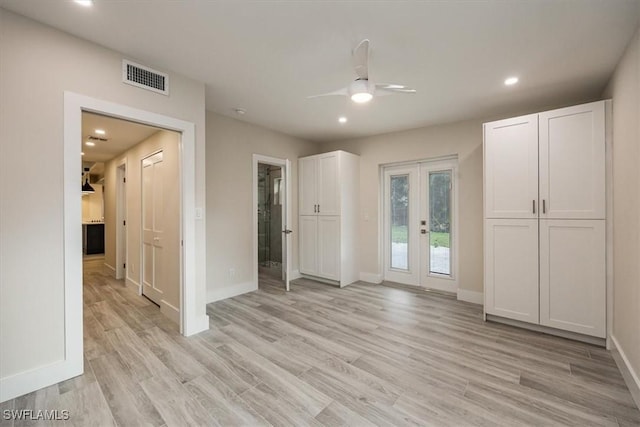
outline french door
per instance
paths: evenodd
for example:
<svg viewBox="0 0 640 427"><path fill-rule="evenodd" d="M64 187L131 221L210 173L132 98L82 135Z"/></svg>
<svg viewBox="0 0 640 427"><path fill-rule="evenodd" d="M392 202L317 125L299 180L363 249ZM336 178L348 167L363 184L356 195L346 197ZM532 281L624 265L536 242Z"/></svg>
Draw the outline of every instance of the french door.
<svg viewBox="0 0 640 427"><path fill-rule="evenodd" d="M453 292L457 291L456 260L457 245L456 247L455 182L457 160L447 160L388 167L384 169L384 270L385 280Z"/></svg>

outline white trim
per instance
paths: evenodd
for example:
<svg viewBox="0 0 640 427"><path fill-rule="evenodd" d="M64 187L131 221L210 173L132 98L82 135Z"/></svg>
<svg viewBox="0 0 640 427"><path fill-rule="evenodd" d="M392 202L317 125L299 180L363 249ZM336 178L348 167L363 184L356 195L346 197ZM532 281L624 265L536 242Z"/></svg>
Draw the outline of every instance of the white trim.
<svg viewBox="0 0 640 427"><path fill-rule="evenodd" d="M138 295L142 295L140 282L139 283L132 279L128 277L125 280L125 285L129 288L136 292Z"/></svg>
<svg viewBox="0 0 640 427"><path fill-rule="evenodd" d="M165 300L160 300L160 311L167 317L173 321L178 325L180 321L180 313L179 309L171 304Z"/></svg>
<svg viewBox="0 0 640 427"><path fill-rule="evenodd" d="M125 256L124 264L128 263L127 241L126 223L127 219L126 198L126 186L125 184L128 167L126 156L116 165L116 192L115 196L116 210L116 228L115 232L116 238L116 264L115 279L122 279L126 277L126 268L122 265L123 251Z"/></svg>
<svg viewBox="0 0 640 427"><path fill-rule="evenodd" d="M283 207L288 228L291 228L291 214L292 210L291 195L291 164L289 160L266 156L257 154L252 154L252 212L253 222L252 229L253 275L253 285L258 289L258 194L257 188L258 184L258 163L273 165L281 167L285 178L285 206ZM290 271L291 267L291 260L283 252L283 271ZM286 278L285 281L286 290L289 291L289 283L291 279ZM286 252L291 254L292 244L289 244ZM290 236L288 244L292 241Z"/></svg>
<svg viewBox="0 0 640 427"><path fill-rule="evenodd" d="M116 277L116 269L112 266L109 264L105 262L104 265L105 268L110 276L115 279Z"/></svg>
<svg viewBox="0 0 640 427"><path fill-rule="evenodd" d="M302 275L298 269L291 271L291 276L290 280L295 280L303 277L302 276Z"/></svg>
<svg viewBox="0 0 640 427"><path fill-rule="evenodd" d="M246 283L235 284L237 285L226 286L218 289L208 290L207 295L207 304L210 303L222 300L250 292L257 291L258 289L257 283L251 282L244 282Z"/></svg>
<svg viewBox="0 0 640 427"><path fill-rule="evenodd" d="M0 402L4 402L14 398L31 392L63 381L83 374L83 360L81 359L79 363L71 363L70 357L65 360L59 361L30 370L5 377L0 379Z"/></svg>
<svg viewBox="0 0 640 427"><path fill-rule="evenodd" d="M637 406L640 410L640 377L634 369L615 336L611 335L612 346L611 351L614 359Z"/></svg>
<svg viewBox="0 0 640 427"><path fill-rule="evenodd" d="M365 282L369 283L378 284L382 283L383 279L383 278L382 274L376 273L360 272L359 275L359 280Z"/></svg>
<svg viewBox="0 0 640 427"><path fill-rule="evenodd" d="M613 234L614 225L613 222L613 211L614 207L613 200L614 193L613 184L613 136L612 103L611 99L604 101L605 109L605 186L606 208L605 220L606 258L606 313L607 349L611 350L611 338L613 334L614 290L614 270L613 257L614 253Z"/></svg>
<svg viewBox="0 0 640 427"><path fill-rule="evenodd" d="M457 299L463 301L481 305L484 303L484 296L483 292L472 291L464 289L458 288L457 293Z"/></svg>

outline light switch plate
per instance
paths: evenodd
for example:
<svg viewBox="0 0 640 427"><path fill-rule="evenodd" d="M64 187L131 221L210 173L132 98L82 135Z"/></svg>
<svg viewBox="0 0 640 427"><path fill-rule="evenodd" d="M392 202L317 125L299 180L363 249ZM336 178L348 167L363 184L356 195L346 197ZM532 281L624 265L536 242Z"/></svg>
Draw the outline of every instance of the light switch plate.
<svg viewBox="0 0 640 427"><path fill-rule="evenodd" d="M201 208L195 208L195 219L202 219L203 217L203 209Z"/></svg>

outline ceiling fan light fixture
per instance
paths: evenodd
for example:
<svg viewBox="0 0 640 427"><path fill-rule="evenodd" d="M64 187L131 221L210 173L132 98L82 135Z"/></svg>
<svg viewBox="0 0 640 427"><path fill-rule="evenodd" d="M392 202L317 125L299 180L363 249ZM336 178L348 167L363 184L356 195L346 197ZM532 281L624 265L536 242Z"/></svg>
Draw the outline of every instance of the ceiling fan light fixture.
<svg viewBox="0 0 640 427"><path fill-rule="evenodd" d="M351 100L357 103L366 103L372 100L373 96L371 93L367 92L358 92L351 95Z"/></svg>

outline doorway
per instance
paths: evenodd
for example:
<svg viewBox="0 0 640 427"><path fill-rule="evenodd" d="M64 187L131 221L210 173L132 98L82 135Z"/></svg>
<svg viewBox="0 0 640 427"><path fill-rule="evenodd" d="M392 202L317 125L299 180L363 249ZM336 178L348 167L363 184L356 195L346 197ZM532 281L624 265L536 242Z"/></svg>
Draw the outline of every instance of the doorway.
<svg viewBox="0 0 640 427"><path fill-rule="evenodd" d="M285 273L282 267L283 255L286 250L282 232L285 228L283 210L284 181L281 166L258 163L258 249L259 275L285 280Z"/></svg>
<svg viewBox="0 0 640 427"><path fill-rule="evenodd" d="M387 166L383 170L383 181L384 219L383 223L384 249L384 280L450 292L457 292L457 196L456 181L457 159L448 159Z"/></svg>
<svg viewBox="0 0 640 427"><path fill-rule="evenodd" d="M291 277L290 264L292 249L292 242L290 194L290 160L274 158L253 154L253 208L254 228L253 232L254 260L254 281L256 288L267 286L273 286L289 290Z"/></svg>

